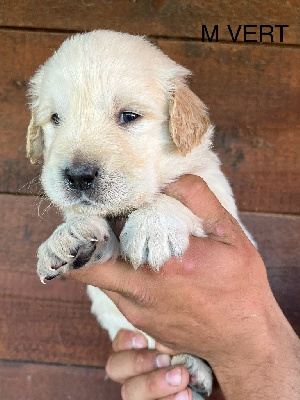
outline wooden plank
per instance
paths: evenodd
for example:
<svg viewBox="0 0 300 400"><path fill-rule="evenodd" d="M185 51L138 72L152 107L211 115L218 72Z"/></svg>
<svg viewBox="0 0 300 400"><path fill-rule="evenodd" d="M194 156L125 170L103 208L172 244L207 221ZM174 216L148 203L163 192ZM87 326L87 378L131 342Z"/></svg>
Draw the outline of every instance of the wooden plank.
<svg viewBox="0 0 300 400"><path fill-rule="evenodd" d="M70 280L59 279L49 282L45 286L40 283L35 272L35 251L39 244L49 236L60 219L53 208L44 216L45 220L40 220L32 214L32 209L35 199L29 196L0 195L0 218L3 234L0 238L0 359L67 363L81 365L104 366L110 350L110 342L105 332L99 328L93 316L90 315L90 304L85 293L85 286ZM296 331L300 334L299 285L300 264L299 247L300 217L253 214L242 214L242 219L253 233L261 249L262 255L267 265L271 286L280 305Z"/></svg>
<svg viewBox="0 0 300 400"><path fill-rule="evenodd" d="M0 379L1 395L3 399L16 400L91 400L121 400L120 391L120 385L106 378L104 369L49 365L0 361Z"/></svg>
<svg viewBox="0 0 300 400"><path fill-rule="evenodd" d="M237 2L233 0L228 0L225 4L216 2L201 2L197 0L157 0L131 1L117 0L111 1L99 0L95 2L74 2L70 0L61 1L57 0L50 1L26 0L11 3L7 0L0 0L0 26L66 30L78 30L109 29L149 35L194 38L202 38L202 25L206 24L208 29L211 33L215 25L219 25L219 40L231 40L227 24L231 25L234 35L239 25L248 24L261 25L273 25L274 29L274 40L279 41L279 28L274 27L277 23L290 26L284 30L284 43L299 43L300 37L298 28L300 11L298 0L292 0L285 2L278 0L251 2L244 0ZM259 40L259 35L249 35L249 39ZM266 42L271 41L269 37L264 37ZM242 32L239 36L239 40L243 40ZM248 31L254 31L251 27Z"/></svg>
<svg viewBox="0 0 300 400"><path fill-rule="evenodd" d="M49 208L42 218L37 216L37 210L35 206L37 199L31 196L15 196L2 194L0 197L0 219L2 226L2 230L6 235L0 235L0 250L1 270L13 273L18 272L22 272L28 274L35 274L36 257L35 254L38 247L43 241L47 239L62 220L55 208ZM275 215L248 213L242 213L241 216L243 221L257 241L260 251L267 267L299 267L300 253L299 243L300 241L300 217L292 216ZM48 203L43 206L47 208Z"/></svg>
<svg viewBox="0 0 300 400"><path fill-rule="evenodd" d="M6 233L0 236L0 358L8 359L55 362L85 365L104 365L110 350L110 342L105 331L101 330L94 318L90 313L90 303L86 294L86 286L74 281L59 279L44 285L40 283L35 271L36 267L36 258L35 254L39 244L47 238L59 223L61 219L53 207L43 218L38 218L35 205L37 199L29 196L22 196L0 195L0 216L2 231Z"/></svg>
<svg viewBox="0 0 300 400"><path fill-rule="evenodd" d="M211 109L211 119L216 125L217 132L215 146L222 160L224 171L232 184L239 209L249 211L300 213L300 137L299 133L300 121L300 95L300 75L296 65L300 63L300 51L286 50L272 48L224 45L203 45L196 43L158 41L159 46L169 55L184 65L191 67L193 72L192 87Z"/></svg>
<svg viewBox="0 0 300 400"><path fill-rule="evenodd" d="M14 297L7 294L10 290L14 292L11 286L6 288L6 294L0 293L0 358L10 360L23 360L80 365L104 366L110 351L110 342L105 331L100 329L90 311L88 302L68 301L61 300L57 289L53 290L53 296L51 300L45 294L45 299L35 299L33 292L29 298L27 288L21 285L22 281L21 273L20 279L11 283L19 289L18 297L15 293ZM300 268L269 268L268 273L271 287L275 297L284 313L298 335L300 335L299 281L300 273ZM57 285L57 281L53 281L49 285L52 289Z"/></svg>
<svg viewBox="0 0 300 400"><path fill-rule="evenodd" d="M245 225L253 235L258 245L258 249L265 263L268 268L276 268L295 267L300 268L300 217L298 216L246 213L241 213L241 219Z"/></svg>
<svg viewBox="0 0 300 400"><path fill-rule="evenodd" d="M37 218L35 206L36 199L28 196L22 196L0 195L0 217L2 229L5 234L0 236L0 358L37 361L59 362L84 365L104 365L110 349L110 342L105 331L102 331L90 313L90 303L86 294L86 286L74 281L61 279L42 285L36 274L36 258L35 254L39 244L47 238L55 228L61 219L53 209L41 219Z"/></svg>
<svg viewBox="0 0 300 400"><path fill-rule="evenodd" d="M15 192L38 193L40 189L38 177L40 172L39 166L32 166L25 157L25 139L28 123L30 116L27 105L26 90L26 85L29 79L41 63L52 54L54 49L57 48L66 37L66 35L51 35L50 39L47 34L24 34L20 32L0 32L0 58L1 62L0 75L0 170L0 192Z"/></svg>
<svg viewBox="0 0 300 400"><path fill-rule="evenodd" d="M274 296L283 312L293 328L300 338L300 304L299 300L300 286L300 268L284 268L286 269L278 268L268 268L268 277Z"/></svg>
<svg viewBox="0 0 300 400"><path fill-rule="evenodd" d="M300 49L287 49L261 46L205 44L190 42L159 40L158 43L163 50L177 61L192 69L194 73L192 87L211 109L211 119L217 126L216 148L220 155L224 165L224 171L229 177L234 189L239 208L248 211L298 213L300 209L300 139L299 131L300 115L298 111L300 107L300 75L297 67L300 63ZM39 189L35 182L38 182L39 166L31 166L25 158L25 133L29 118L26 102L25 89L26 83L35 70L67 36L63 34L55 34L31 32L0 31L0 57L1 61L0 78L0 191L5 192L37 193ZM31 187L27 188L26 184L32 181Z"/></svg>
<svg viewBox="0 0 300 400"><path fill-rule="evenodd" d="M1 268L0 275L0 293L4 298L15 299L22 298L33 301L42 300L54 300L60 302L76 303L85 307L89 307L90 303L86 293L86 285L80 283L61 276L55 280L55 284L51 282L47 282L45 286L40 282L36 273L35 272L35 263L29 270L29 268L25 271L20 271L16 270L11 272ZM12 264L11 269L14 269L14 264Z"/></svg>
<svg viewBox="0 0 300 400"><path fill-rule="evenodd" d="M0 302L0 358L8 360L21 360L93 366L104 366L110 351L111 346L110 341L105 331L100 329L94 318L90 313L90 306L86 303L73 303L54 300L50 301L46 300L30 299L23 297L22 290L27 290L19 286L21 292L17 298L1 295Z"/></svg>
<svg viewBox="0 0 300 400"><path fill-rule="evenodd" d="M36 258L36 252L40 244L45 241L58 225L62 222L62 219L54 207L45 212L49 204L44 202L39 206L41 199L29 196L0 195L0 219L2 227L5 227L5 234L0 235L0 245L1 263L2 271L6 269L13 272L18 271L30 271L35 272ZM40 216L37 215L40 211Z"/></svg>

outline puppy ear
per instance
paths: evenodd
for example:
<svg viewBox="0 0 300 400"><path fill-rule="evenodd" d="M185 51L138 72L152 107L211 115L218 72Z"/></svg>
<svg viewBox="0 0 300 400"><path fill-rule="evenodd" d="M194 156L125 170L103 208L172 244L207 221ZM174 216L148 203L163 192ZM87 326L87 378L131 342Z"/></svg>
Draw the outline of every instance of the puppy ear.
<svg viewBox="0 0 300 400"><path fill-rule="evenodd" d="M180 82L175 88L172 94L169 109L170 120L169 121L169 130L172 138L175 144L183 156L187 155L192 149L200 144L202 137L207 130L210 124L210 119L209 119L206 107L202 101L189 89L187 85L182 82Z"/></svg>
<svg viewBox="0 0 300 400"><path fill-rule="evenodd" d="M34 111L33 109L30 123L28 127L26 148L27 156L30 159L31 163L35 163L38 159L43 153L43 136L42 129L39 125L38 127L36 123L35 109Z"/></svg>

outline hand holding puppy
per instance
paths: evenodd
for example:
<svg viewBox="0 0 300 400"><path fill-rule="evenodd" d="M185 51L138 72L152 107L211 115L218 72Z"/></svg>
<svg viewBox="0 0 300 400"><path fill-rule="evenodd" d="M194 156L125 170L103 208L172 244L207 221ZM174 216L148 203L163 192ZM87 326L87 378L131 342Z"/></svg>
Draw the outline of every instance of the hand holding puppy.
<svg viewBox="0 0 300 400"><path fill-rule="evenodd" d="M264 265L258 253L233 217L223 208L202 179L194 176L186 176L181 178L166 189L166 193L180 201L204 221L204 227L208 236L204 238L190 238L190 246L181 259L170 259L163 267L159 274L143 267L134 272L131 266L122 261L105 263L74 271L70 275L77 280L99 287L112 299L124 315L133 325L149 334L162 344L169 347L176 353L190 353L205 359L210 363L217 377L226 398L235 399L245 398L249 399L260 398L268 399L281 398L297 399L300 392L299 378L300 374L300 347L298 339L277 305L269 286ZM133 378L123 376L121 380L125 382L125 389ZM125 400L132 400L129 395ZM141 376L135 379L145 379Z"/></svg>

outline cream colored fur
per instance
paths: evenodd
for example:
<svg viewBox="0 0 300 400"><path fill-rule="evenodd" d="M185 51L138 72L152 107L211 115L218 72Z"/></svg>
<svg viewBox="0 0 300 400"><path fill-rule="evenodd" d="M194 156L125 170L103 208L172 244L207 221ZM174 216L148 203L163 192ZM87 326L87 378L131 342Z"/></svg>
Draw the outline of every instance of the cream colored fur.
<svg viewBox="0 0 300 400"><path fill-rule="evenodd" d="M28 131L27 148L28 157L34 162L43 154L44 162L41 180L46 193L54 204L63 212L66 220L38 250L38 274L42 280L67 271L72 268L73 257L72 251L79 248L101 262L120 254L132 263L135 269L146 262L157 271L171 256L180 257L188 247L189 235L204 236L202 221L178 201L160 193L165 186L183 174L195 174L203 178L225 208L240 222L230 186L220 169L219 159L212 149L213 127L210 123L205 106L187 86L186 79L190 72L173 61L143 38L109 31L96 31L91 33L76 35L64 42L60 48L37 72L31 81L30 91L32 118ZM63 170L75 160L85 163L96 163L102 174L97 183L98 197L89 197L84 193L79 197L72 197L63 177ZM119 312L113 303L98 289L90 286L88 292L92 302L92 311L113 340L119 328L134 328ZM198 382L204 393L211 393L211 371L201 360L196 359L191 364L190 372L204 371ZM107 216L125 215L129 217L120 236L120 246L106 220ZM125 125L120 124L120 115L125 110L141 115L137 120ZM56 126L50 118L55 112L60 118L60 124ZM173 362L188 362L186 357ZM150 338L150 347L155 344Z"/></svg>

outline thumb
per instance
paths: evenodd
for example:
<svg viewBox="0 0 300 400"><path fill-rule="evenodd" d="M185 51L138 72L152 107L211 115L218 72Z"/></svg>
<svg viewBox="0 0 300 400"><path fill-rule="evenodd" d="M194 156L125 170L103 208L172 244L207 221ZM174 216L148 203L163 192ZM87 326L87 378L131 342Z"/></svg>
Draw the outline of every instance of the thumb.
<svg viewBox="0 0 300 400"><path fill-rule="evenodd" d="M203 179L194 175L183 175L176 181L167 186L164 190L165 193L170 196L175 198L188 208L197 216L202 219L204 231L208 234L211 239L227 243L231 243L241 229L238 223L232 215L224 208Z"/></svg>
<svg viewBox="0 0 300 400"><path fill-rule="evenodd" d="M226 211L214 194L209 188L206 182L198 176L192 175L183 175L177 180L167 186L164 190L165 193L170 196L175 198L188 208L197 216L204 220L208 220L212 218L217 219L218 215L223 215Z"/></svg>
<svg viewBox="0 0 300 400"><path fill-rule="evenodd" d="M145 296L152 284L152 279L158 275L154 272L142 267L135 271L132 266L121 260L116 261L109 261L103 264L88 264L80 269L71 271L68 276L83 283L97 287L108 296L127 319L131 322L130 314L137 316L137 312L147 304L151 296Z"/></svg>
<svg viewBox="0 0 300 400"><path fill-rule="evenodd" d="M68 273L68 276L83 283L88 284L113 293L120 294L126 297L133 297L134 290L135 284L136 286L137 272L132 267L123 260L118 259L116 260L110 260L103 264L90 262L80 269L74 270Z"/></svg>

